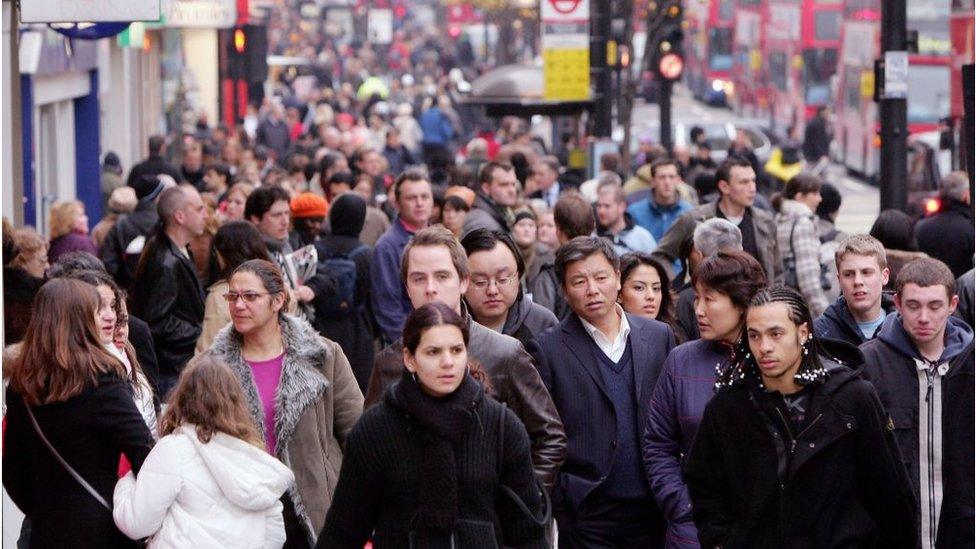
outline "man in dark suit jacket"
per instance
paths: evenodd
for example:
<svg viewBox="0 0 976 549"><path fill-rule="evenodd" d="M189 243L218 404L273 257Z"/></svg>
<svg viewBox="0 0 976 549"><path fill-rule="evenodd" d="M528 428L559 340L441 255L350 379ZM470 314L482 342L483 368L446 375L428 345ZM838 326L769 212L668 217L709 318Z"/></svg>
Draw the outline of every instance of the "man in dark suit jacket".
<svg viewBox="0 0 976 549"><path fill-rule="evenodd" d="M619 260L608 240L581 235L558 248L555 271L573 312L558 325L543 332L528 347L562 419L568 442L568 453L552 500L559 529L559 548L610 547L664 547L665 522L643 474L639 440L647 405L663 363L674 344L673 332L666 324L626 314L615 301L620 288Z"/></svg>

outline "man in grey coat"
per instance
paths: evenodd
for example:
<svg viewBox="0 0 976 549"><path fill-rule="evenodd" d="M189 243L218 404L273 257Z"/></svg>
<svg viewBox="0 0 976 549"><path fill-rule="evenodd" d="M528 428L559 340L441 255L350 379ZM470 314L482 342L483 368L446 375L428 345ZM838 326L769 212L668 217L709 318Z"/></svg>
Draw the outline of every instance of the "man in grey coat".
<svg viewBox="0 0 976 549"><path fill-rule="evenodd" d="M518 182L513 168L509 163L493 162L488 162L481 168L479 178L479 188L472 206L465 219L462 234L466 235L477 229L484 229L501 231L505 232L509 231L512 213L510 209L516 205L518 200Z"/></svg>
<svg viewBox="0 0 976 549"><path fill-rule="evenodd" d="M762 266L769 280L773 283L781 282L783 269L776 238L776 226L772 215L754 206L756 194L756 174L748 161L735 157L729 157L719 168L715 176L720 196L717 201L705 204L686 212L668 229L659 242L654 255L665 259L665 266L670 267L672 262L679 258L680 244L690 237L699 222L716 217L727 219L741 230L743 250L753 255ZM675 273L670 273L672 279Z"/></svg>
<svg viewBox="0 0 976 549"><path fill-rule="evenodd" d="M414 308L437 300L452 307L468 321L470 336L468 347L469 358L478 364L490 382L489 395L506 404L524 424L530 438L533 466L537 475L550 490L554 487L558 472L565 458L567 443L563 426L552 400L530 357L520 342L483 326L472 320L461 299L470 282L469 266L464 250L448 229L439 225L419 230L404 250L401 273ZM389 386L401 378L403 369L401 338L376 355L365 401L367 408L378 402Z"/></svg>

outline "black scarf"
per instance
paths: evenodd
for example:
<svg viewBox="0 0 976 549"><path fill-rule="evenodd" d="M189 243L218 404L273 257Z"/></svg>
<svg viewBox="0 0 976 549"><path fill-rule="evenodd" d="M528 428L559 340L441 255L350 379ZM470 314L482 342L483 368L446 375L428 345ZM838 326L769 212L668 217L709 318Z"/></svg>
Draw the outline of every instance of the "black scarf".
<svg viewBox="0 0 976 549"><path fill-rule="evenodd" d="M409 416L410 420L421 429L424 447L418 509L412 519L412 527L423 532L443 532L452 530L458 517L458 493L454 449L469 432L473 424L474 412L484 395L481 385L467 373L458 388L451 394L439 398L428 395L408 371L404 369L403 378L389 391L388 400L393 406Z"/></svg>

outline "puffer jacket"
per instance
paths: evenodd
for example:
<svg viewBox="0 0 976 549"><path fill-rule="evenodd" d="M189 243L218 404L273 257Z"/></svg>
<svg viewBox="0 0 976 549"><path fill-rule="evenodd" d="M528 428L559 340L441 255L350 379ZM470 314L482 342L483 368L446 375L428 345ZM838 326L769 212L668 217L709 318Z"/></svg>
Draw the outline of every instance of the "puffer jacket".
<svg viewBox="0 0 976 549"><path fill-rule="evenodd" d="M288 494L312 545L325 520L341 467L344 441L363 411L363 398L348 361L338 344L321 337L307 321L285 314L280 322L285 351L285 357L275 403L276 456L295 473L296 482ZM220 331L208 353L226 362L241 380L247 405L259 430L264 433L264 416L261 401L250 368L242 357L242 339L231 324Z"/></svg>
<svg viewBox="0 0 976 549"><path fill-rule="evenodd" d="M827 308L828 302L822 287L820 253L821 242L817 233L816 216L807 206L794 200L784 200L778 213L775 218L777 243L784 266L784 282L790 283L791 274L795 275L795 285L809 305L812 316L816 318Z"/></svg>
<svg viewBox="0 0 976 549"><path fill-rule="evenodd" d="M134 539L152 536L148 546L154 549L194 547L199 548L280 548L286 539L280 497L294 481L294 475L285 465L261 449L234 437L217 431L208 443L200 442L195 425L185 424L158 442L147 458L137 480L131 472L118 481L115 489L113 514L116 524L122 532Z"/></svg>

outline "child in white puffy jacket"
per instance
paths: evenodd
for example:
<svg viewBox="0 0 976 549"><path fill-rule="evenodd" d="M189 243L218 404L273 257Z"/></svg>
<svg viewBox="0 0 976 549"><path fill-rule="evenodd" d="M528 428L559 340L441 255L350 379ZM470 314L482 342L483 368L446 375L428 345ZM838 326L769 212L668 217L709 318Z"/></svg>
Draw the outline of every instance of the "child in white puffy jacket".
<svg viewBox="0 0 976 549"><path fill-rule="evenodd" d="M161 438L147 458L137 478L130 472L118 481L114 495L114 520L119 529L133 539L150 537L149 548L281 548L285 540L281 496L295 481L288 467L266 452L264 442L246 407L239 382L229 367L205 354L191 361L182 374L161 422Z"/></svg>

